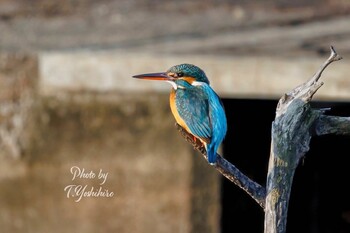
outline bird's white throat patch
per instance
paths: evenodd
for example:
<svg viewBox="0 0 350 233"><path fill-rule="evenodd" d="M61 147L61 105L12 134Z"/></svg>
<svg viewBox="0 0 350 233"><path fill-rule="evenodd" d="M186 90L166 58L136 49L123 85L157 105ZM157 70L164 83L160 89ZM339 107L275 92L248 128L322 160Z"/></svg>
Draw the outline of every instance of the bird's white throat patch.
<svg viewBox="0 0 350 233"><path fill-rule="evenodd" d="M180 89L185 89L185 87L180 85L178 85L173 81L166 81L171 84L175 91L176 90L179 88ZM206 84L205 82L195 81L190 84L193 86L201 86Z"/></svg>
<svg viewBox="0 0 350 233"><path fill-rule="evenodd" d="M177 84L175 82L171 81L166 81L169 83L173 86L174 90L181 89L185 89L185 87Z"/></svg>
<svg viewBox="0 0 350 233"><path fill-rule="evenodd" d="M171 84L175 91L176 90L177 90L178 87L176 83L172 81L165 81Z"/></svg>

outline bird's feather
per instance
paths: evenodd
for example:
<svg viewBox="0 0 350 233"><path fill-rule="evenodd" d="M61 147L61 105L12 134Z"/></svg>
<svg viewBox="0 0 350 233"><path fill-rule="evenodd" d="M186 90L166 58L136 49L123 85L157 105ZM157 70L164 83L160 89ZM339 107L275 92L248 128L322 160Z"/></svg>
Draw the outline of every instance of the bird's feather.
<svg viewBox="0 0 350 233"><path fill-rule="evenodd" d="M210 143L211 139L212 132L212 128L210 116L209 111L209 101L208 97L206 93L202 91L200 87L189 86L184 89L178 89L176 95L176 105L178 113L185 123L190 130L193 135L201 139L206 143Z"/></svg>

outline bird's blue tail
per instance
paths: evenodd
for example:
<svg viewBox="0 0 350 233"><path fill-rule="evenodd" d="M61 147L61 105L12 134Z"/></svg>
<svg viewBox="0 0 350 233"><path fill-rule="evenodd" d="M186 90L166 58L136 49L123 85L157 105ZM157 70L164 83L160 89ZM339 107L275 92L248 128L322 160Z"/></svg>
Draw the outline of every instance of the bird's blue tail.
<svg viewBox="0 0 350 233"><path fill-rule="evenodd" d="M215 146L210 146L212 147L208 147L207 150L208 161L211 165L215 165L216 163L217 156L216 155L216 151L214 147Z"/></svg>

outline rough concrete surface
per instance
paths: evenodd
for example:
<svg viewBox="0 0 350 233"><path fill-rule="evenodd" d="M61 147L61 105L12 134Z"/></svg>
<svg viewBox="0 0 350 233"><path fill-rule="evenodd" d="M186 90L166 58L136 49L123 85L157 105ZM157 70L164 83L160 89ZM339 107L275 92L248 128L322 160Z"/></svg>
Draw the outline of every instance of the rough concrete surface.
<svg viewBox="0 0 350 233"><path fill-rule="evenodd" d="M253 0L247 1L212 0L198 1L160 1L156 0L140 1L120 0L116 1L108 0L99 1L85 0L63 0L58 2L51 0L35 0L31 1L17 0L0 0L0 30L2 34L0 38L0 50L44 51L53 50L100 50L119 49L123 51L156 51L168 53L194 54L192 53L264 55L274 54L278 56L298 56L308 54L317 55L324 52L331 42L345 53L349 53L349 27L344 26L343 22L350 13L350 5L348 1L335 0L307 1L300 0L296 1L272 0L262 2Z"/></svg>
<svg viewBox="0 0 350 233"><path fill-rule="evenodd" d="M140 54L134 53L123 54L119 51L95 52L93 57L90 52L60 53L41 53L39 57L41 79L39 89L41 95L50 96L58 96L63 92L93 91L98 93L109 92L132 93L146 92L151 93L168 93L171 87L167 82L145 81L130 78L136 74L158 72L164 72L174 64L189 63L196 64L205 70L215 91L223 98L254 98L277 99L294 87L311 78L322 63L328 58L327 54L323 58L313 57L287 58L283 57L278 58L274 56L254 57L225 56L213 55L169 55L155 56L149 53ZM348 72L350 61L343 60L331 66L325 73L323 79L327 83L317 94L315 99L328 100L350 100L350 89Z"/></svg>
<svg viewBox="0 0 350 233"><path fill-rule="evenodd" d="M0 199L1 206L0 225L5 232L148 232L189 232L197 227L196 221L191 222L191 215L200 216L208 221L206 229L215 229L218 225L217 212L218 188L210 191L203 199L201 194L204 185L192 187L191 182L202 177L193 178L196 170L193 166L194 152L184 141L176 131L169 112L165 96L140 97L136 98L118 97L119 101L106 102L90 96L69 98L62 102L51 98L41 100L40 121L36 122L41 138L40 144L24 160L24 170L16 176L0 179L1 190ZM111 197L84 197L77 203L78 197L69 196L65 188L71 184L81 185L96 189L100 187L115 194ZM109 173L105 183L101 185L98 179L79 178L72 180L73 176L70 171L74 165L98 174L100 169ZM196 213L191 207L198 201L191 198L194 192L205 204L208 211L204 212L202 206ZM205 164L201 169L207 171L206 177L215 184L216 173Z"/></svg>
<svg viewBox="0 0 350 233"><path fill-rule="evenodd" d="M36 115L35 115L38 78L38 69L37 56L33 55L27 55L19 53L4 53L0 55L0 149L0 158L4 161L17 164L19 159L31 150L36 133L35 122ZM18 167L20 171L22 166L9 167L7 163L0 163L1 170L0 177L10 177L16 173Z"/></svg>

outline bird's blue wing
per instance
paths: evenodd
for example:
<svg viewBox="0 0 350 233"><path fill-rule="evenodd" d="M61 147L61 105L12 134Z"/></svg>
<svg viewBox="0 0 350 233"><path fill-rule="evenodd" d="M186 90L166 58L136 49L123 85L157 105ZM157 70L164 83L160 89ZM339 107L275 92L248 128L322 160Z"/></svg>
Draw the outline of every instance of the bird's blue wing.
<svg viewBox="0 0 350 233"><path fill-rule="evenodd" d="M205 142L210 143L212 131L212 128L209 115L209 102L208 93L204 92L202 88L198 87L190 87L185 89L178 89L176 96L176 104L177 110L181 118L182 118L193 135L200 138Z"/></svg>

